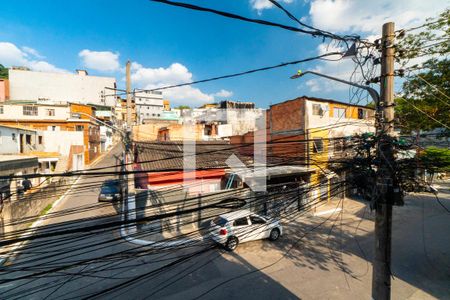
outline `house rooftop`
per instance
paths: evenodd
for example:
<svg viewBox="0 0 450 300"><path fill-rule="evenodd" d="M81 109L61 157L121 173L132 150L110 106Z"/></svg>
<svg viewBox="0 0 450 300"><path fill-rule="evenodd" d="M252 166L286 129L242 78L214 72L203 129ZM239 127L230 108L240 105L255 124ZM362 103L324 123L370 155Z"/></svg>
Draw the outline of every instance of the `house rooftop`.
<svg viewBox="0 0 450 300"><path fill-rule="evenodd" d="M289 102L293 101L304 100L308 100L320 102L324 102L338 104L355 107L365 108L366 109L375 110L375 109L362 105L354 104L336 100L332 99L320 98L312 97L304 95L294 99L288 100L278 103L271 105L270 106L270 107L275 106Z"/></svg>
<svg viewBox="0 0 450 300"><path fill-rule="evenodd" d="M184 170L184 160L183 141L167 141L161 142L140 142L136 143L137 157L137 162L141 165L143 169L149 172L169 171ZM187 154L188 160L191 155L193 162L195 158L195 169L218 169L229 168L225 161L233 154L236 155L244 164L248 165L253 162L253 158L249 156L245 156L239 153L239 145L232 145L224 141L197 141L195 144L195 154Z"/></svg>
<svg viewBox="0 0 450 300"><path fill-rule="evenodd" d="M27 130L28 131L37 132L37 130L31 128L23 125L8 125L0 124L0 127L15 129Z"/></svg>

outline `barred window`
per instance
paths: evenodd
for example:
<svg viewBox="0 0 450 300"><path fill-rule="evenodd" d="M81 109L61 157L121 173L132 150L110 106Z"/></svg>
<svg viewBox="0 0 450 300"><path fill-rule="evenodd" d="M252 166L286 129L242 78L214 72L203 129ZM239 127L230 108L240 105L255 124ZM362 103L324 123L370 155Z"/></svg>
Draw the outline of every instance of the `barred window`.
<svg viewBox="0 0 450 300"><path fill-rule="evenodd" d="M23 106L23 115L28 116L37 116L38 114L38 107L36 106Z"/></svg>
<svg viewBox="0 0 450 300"><path fill-rule="evenodd" d="M367 110L360 108L358 108L358 119L367 119Z"/></svg>
<svg viewBox="0 0 450 300"><path fill-rule="evenodd" d="M55 109L47 109L46 112L47 112L47 116L55 116Z"/></svg>
<svg viewBox="0 0 450 300"><path fill-rule="evenodd" d="M336 118L345 118L346 113L346 109L344 108L339 108L335 107L333 110L333 117Z"/></svg>
<svg viewBox="0 0 450 300"><path fill-rule="evenodd" d="M324 112L320 104L314 104L312 105L313 111L313 115L316 115L323 116Z"/></svg>
<svg viewBox="0 0 450 300"><path fill-rule="evenodd" d="M322 153L324 148L323 140L321 139L315 139L313 142L313 153Z"/></svg>

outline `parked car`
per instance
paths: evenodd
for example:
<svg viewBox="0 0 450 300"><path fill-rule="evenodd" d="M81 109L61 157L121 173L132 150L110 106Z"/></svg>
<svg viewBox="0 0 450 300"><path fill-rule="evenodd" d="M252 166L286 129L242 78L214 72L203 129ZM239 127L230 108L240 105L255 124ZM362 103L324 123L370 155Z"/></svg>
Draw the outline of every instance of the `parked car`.
<svg viewBox="0 0 450 300"><path fill-rule="evenodd" d="M239 243L268 238L273 241L277 240L283 233L282 227L278 220L258 215L248 210L241 210L217 216L210 222L210 237L216 242L224 246L229 251L235 250Z"/></svg>
<svg viewBox="0 0 450 300"><path fill-rule="evenodd" d="M121 200L121 194L120 181L117 179L110 179L112 180L107 180L102 184L100 192L98 199L99 202L104 201L117 201Z"/></svg>

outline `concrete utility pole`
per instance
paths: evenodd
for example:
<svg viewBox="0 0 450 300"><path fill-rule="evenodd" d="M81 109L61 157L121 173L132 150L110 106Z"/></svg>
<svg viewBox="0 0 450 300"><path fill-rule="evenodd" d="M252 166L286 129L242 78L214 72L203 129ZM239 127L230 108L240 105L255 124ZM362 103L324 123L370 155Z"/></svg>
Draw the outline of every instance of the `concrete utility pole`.
<svg viewBox="0 0 450 300"><path fill-rule="evenodd" d="M127 60L126 69L126 93L127 93L126 97L127 103L126 101L127 115L127 131L131 130L132 122L132 105L131 86L131 78L130 74L131 62Z"/></svg>
<svg viewBox="0 0 450 300"><path fill-rule="evenodd" d="M394 119L394 41L395 35L393 22L383 24L381 44L382 50L381 64L380 101L377 107L377 112L379 115L379 121L377 128L377 132L379 139L377 154L379 165L377 180L377 195L375 201L376 218L375 219L375 252L373 265L372 298L376 300L390 299L391 289L391 245L392 223L392 205L396 196L400 196L400 192L394 178L394 160L392 138L394 131L393 123Z"/></svg>

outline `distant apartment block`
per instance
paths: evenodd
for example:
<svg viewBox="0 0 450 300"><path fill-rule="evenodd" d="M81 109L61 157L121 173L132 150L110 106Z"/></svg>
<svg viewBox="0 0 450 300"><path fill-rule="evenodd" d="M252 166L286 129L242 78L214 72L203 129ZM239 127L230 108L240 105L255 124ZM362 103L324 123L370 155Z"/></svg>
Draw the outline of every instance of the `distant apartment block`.
<svg viewBox="0 0 450 300"><path fill-rule="evenodd" d="M34 101L43 100L47 100L61 102L69 102L85 104L90 103L101 105L115 106L116 102L114 92L106 88L116 89L116 79L112 77L107 77L91 76L85 71L79 70L74 74L39 72L20 69L9 69L9 88L10 100L30 100Z"/></svg>
<svg viewBox="0 0 450 300"><path fill-rule="evenodd" d="M134 95L135 104L137 117L138 117L138 124L143 124L146 120L157 119L161 119L164 111L167 106L164 102L162 92L158 91L144 91L140 92L136 92Z"/></svg>

